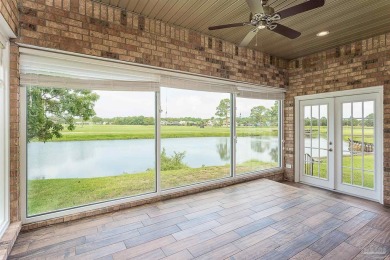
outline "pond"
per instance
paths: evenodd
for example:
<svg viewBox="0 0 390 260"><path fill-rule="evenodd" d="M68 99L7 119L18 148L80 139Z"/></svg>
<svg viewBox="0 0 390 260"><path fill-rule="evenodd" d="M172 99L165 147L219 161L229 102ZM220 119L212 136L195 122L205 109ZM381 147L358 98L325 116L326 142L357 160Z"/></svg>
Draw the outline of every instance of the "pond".
<svg viewBox="0 0 390 260"><path fill-rule="evenodd" d="M155 167L154 147L155 143L154 139L133 139L128 140L88 141L50 142L33 142L28 144L28 155L27 159L28 171L28 179L86 178L96 177L113 176L125 173L131 174L145 171ZM190 167L197 168L204 166L222 166L230 163L230 137L195 137L193 138L172 138L162 139L161 145L169 156L176 152L185 152L184 162ZM237 164L243 163L250 160L257 160L265 162L278 162L278 138L274 136L265 136L263 137L238 137L237 144ZM327 140L320 138L320 147L326 147ZM322 150L320 155L325 157L327 152ZM348 145L345 141L343 149L347 149ZM306 145L311 144L308 138Z"/></svg>
<svg viewBox="0 0 390 260"><path fill-rule="evenodd" d="M28 179L84 178L113 176L124 173L134 173L141 172L155 167L154 148L155 143L154 139L133 139L131 140L87 141L55 142L33 142L28 144L27 158L28 172ZM165 149L167 154L171 155L175 152L185 152L184 163L191 167L196 168L204 166L222 166L230 163L230 137L196 137L194 138L172 138L162 139L161 146ZM265 137L239 137L237 143L237 164L253 159L268 162L278 162L278 138L273 136Z"/></svg>

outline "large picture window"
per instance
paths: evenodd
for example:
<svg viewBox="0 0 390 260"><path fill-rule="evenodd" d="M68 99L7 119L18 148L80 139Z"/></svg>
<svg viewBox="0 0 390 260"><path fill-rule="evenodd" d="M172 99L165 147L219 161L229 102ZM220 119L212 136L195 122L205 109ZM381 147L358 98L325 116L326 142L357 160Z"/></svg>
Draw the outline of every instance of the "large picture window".
<svg viewBox="0 0 390 260"><path fill-rule="evenodd" d="M57 88L46 88L34 86L27 89L27 212L29 216L92 203L153 192L156 190L155 163L155 92L98 91Z"/></svg>
<svg viewBox="0 0 390 260"><path fill-rule="evenodd" d="M231 103L230 94L197 91L169 88L162 88L161 91L161 134L162 138L161 143L162 150L161 157L161 177L163 189L173 188L196 183L217 179L230 176L230 163L231 159L230 138L231 129L230 124Z"/></svg>
<svg viewBox="0 0 390 260"><path fill-rule="evenodd" d="M242 174L257 173L280 166L280 103L284 92L263 87L244 84L163 71L159 70L65 55L21 48L20 64L21 100L21 153L22 177L24 184L22 188L25 221L35 221L101 207L100 202L105 206L118 204L117 200L127 201L168 193L173 189L201 183L220 181L225 178L234 178Z"/></svg>
<svg viewBox="0 0 390 260"><path fill-rule="evenodd" d="M236 152L236 174L242 174L272 168L279 167L280 155L280 149L279 145L280 141L279 130L279 101L275 100L267 100L247 98L236 98L236 126L237 137Z"/></svg>

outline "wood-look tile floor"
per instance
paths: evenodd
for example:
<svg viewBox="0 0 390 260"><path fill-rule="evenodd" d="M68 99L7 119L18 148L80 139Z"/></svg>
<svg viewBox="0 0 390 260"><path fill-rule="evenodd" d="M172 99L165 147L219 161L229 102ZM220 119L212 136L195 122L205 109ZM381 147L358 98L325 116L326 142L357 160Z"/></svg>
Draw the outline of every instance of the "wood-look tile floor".
<svg viewBox="0 0 390 260"><path fill-rule="evenodd" d="M383 259L390 260L390 210L372 202L320 190L297 184L285 184L263 179L237 185L143 206L73 222L61 224L21 234L11 252L10 259L153 259L278 259L306 259L310 260L321 259Z"/></svg>

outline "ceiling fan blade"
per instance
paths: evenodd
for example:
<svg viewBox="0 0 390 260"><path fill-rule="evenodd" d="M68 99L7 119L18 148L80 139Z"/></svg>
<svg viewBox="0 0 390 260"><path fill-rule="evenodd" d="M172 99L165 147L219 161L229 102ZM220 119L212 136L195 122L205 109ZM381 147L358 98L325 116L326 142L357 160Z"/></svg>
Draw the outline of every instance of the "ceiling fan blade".
<svg viewBox="0 0 390 260"><path fill-rule="evenodd" d="M325 4L325 0L310 0L308 1L289 8L283 10L277 13L280 17L280 19L283 19L297 14L311 10L316 8L321 7Z"/></svg>
<svg viewBox="0 0 390 260"><path fill-rule="evenodd" d="M275 32L291 39L293 39L298 38L301 34L301 33L297 31L283 25L274 23L270 26L269 30Z"/></svg>
<svg viewBox="0 0 390 260"><path fill-rule="evenodd" d="M256 14L257 13L263 13L263 8L261 2L261 0L246 0L247 3L249 7L251 12Z"/></svg>
<svg viewBox="0 0 390 260"><path fill-rule="evenodd" d="M254 29L256 30L251 30L241 42L239 45L240 47L244 47L248 45L256 35L258 31L259 30Z"/></svg>
<svg viewBox="0 0 390 260"><path fill-rule="evenodd" d="M238 27L246 25L248 23L242 22L240 23L226 24L224 25L212 26L207 29L211 30L214 30L228 28Z"/></svg>

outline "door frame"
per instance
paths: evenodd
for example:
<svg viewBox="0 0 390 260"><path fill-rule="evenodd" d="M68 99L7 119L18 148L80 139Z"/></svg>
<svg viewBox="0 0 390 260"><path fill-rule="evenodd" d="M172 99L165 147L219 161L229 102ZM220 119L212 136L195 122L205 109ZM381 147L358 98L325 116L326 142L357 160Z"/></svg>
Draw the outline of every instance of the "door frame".
<svg viewBox="0 0 390 260"><path fill-rule="evenodd" d="M315 94L300 96L295 97L294 112L294 132L295 130L294 138L295 142L294 143L294 177L294 182L301 182L300 177L300 160L301 162L300 149L296 149L300 146L300 138L301 138L299 129L301 117L300 112L300 102L308 100L328 98L334 98L343 96L347 96L367 94L379 94L379 98L377 106L379 111L378 110L377 124L378 132L383 133L383 118L384 114L383 107L383 85L381 86L377 86L364 88L330 92ZM375 200L382 204L383 204L384 197L383 194L384 187L383 174L383 134L378 134L376 138L377 146L377 154L381 156L376 157L377 160L376 165L378 166L375 173L380 181L380 185L378 185L379 200ZM348 193L336 190L333 191L342 193L349 194ZM360 197L356 195L352 195L356 197ZM338 178L334 178L335 180ZM327 188L321 187L325 189Z"/></svg>

